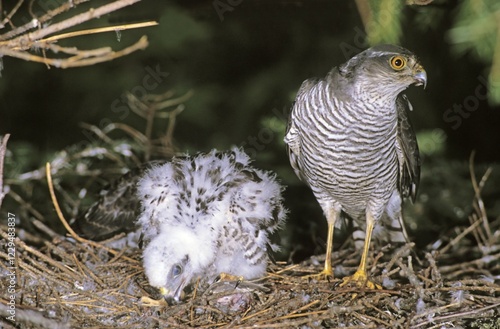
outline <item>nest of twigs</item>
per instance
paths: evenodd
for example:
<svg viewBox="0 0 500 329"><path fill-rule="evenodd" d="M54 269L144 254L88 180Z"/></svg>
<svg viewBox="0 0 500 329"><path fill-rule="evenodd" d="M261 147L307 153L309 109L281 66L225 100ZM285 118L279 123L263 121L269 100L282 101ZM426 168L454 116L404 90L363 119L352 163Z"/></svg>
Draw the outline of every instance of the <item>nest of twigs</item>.
<svg viewBox="0 0 500 329"><path fill-rule="evenodd" d="M498 328L500 324L500 287L496 282L500 268L500 250L463 262L458 261L465 253L481 255L478 246L466 246L465 239L450 242L447 253L430 252L419 262L409 253L413 245L408 244L390 252L382 250L370 261L372 277L385 287L381 290L366 290L349 287L339 287L338 280L324 281L305 279L304 275L319 272L323 260L314 258L301 264L275 264L270 266L267 276L252 282L221 281L207 288L195 286L179 305L168 305L160 300L153 289L149 287L143 273L140 251L136 249L112 250L103 244L79 242L70 237L59 236L48 241L25 233L22 240L16 237L15 243L17 257L14 266L8 265L8 256L4 251L0 252L2 273L16 272L15 307L8 307L9 296L3 295L1 303L2 323L4 328L158 328L169 327L228 328L389 328L449 328L458 326L476 328ZM353 272L359 260L359 253L346 250L334 253L334 268L342 275ZM7 227L1 227L2 245L8 240ZM9 280L0 280L1 292L8 291ZM8 321L9 309L15 309L15 321Z"/></svg>

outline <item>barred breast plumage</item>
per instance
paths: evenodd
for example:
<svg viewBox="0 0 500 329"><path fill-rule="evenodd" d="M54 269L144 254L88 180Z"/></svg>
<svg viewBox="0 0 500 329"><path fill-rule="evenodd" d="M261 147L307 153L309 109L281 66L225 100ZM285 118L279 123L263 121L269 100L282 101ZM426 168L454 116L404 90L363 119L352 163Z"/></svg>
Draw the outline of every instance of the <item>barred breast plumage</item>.
<svg viewBox="0 0 500 329"><path fill-rule="evenodd" d="M390 222L394 219L401 219L401 197L415 197L419 178L418 146L406 113L409 103L401 92L412 84L421 85L426 83L426 74L414 55L406 49L390 45L382 45L367 49L339 67L333 68L324 79L304 81L299 91L292 109L285 141L288 147L291 165L298 176L309 185L325 213L329 226L327 257L322 275L332 275L330 257L334 226L343 211L353 219L358 226L367 227L361 264L355 275L347 280L363 284L369 283L364 266L373 227L381 218Z"/></svg>

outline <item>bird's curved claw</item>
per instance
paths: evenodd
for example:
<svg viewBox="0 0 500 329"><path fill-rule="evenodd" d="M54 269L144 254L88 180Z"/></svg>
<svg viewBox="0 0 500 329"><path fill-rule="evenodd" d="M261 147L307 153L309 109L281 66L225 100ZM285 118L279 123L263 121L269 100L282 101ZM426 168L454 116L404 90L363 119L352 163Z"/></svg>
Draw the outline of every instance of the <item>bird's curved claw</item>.
<svg viewBox="0 0 500 329"><path fill-rule="evenodd" d="M343 278L342 283L338 286L343 287L347 285L354 285L359 288L378 289L382 289L382 286L376 283L369 280L367 273L365 271L361 271L357 270L352 276L350 276Z"/></svg>
<svg viewBox="0 0 500 329"><path fill-rule="evenodd" d="M332 270L329 270L323 269L320 273L302 276L304 277L301 278L309 280L326 281L324 280L329 281L334 278Z"/></svg>
<svg viewBox="0 0 500 329"><path fill-rule="evenodd" d="M215 282L228 281L233 281L237 282L237 284L243 281L244 279L244 277L243 276L239 276L228 273L223 272L219 274L215 281Z"/></svg>

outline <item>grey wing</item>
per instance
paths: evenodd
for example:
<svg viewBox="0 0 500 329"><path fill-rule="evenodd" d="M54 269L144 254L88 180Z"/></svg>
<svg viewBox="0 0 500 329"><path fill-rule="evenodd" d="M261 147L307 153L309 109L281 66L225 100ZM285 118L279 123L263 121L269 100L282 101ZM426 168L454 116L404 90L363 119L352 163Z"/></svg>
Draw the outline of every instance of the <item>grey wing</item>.
<svg viewBox="0 0 500 329"><path fill-rule="evenodd" d="M153 161L132 170L122 176L101 191L99 199L84 212L77 217L74 227L78 234L90 239L101 240L105 239L122 232L133 232L136 228L136 220L140 213L140 201L137 195L137 183L144 174L153 164L162 163L162 161Z"/></svg>
<svg viewBox="0 0 500 329"><path fill-rule="evenodd" d="M297 125L295 124L295 120L299 120L301 119L296 117L296 107L302 106L303 98L302 96L306 93L317 83L318 79L308 79L303 82L298 92L295 100L290 111L287 126L285 137L285 141L287 152L289 157L290 163L295 173L301 181L307 183L307 180L302 171L299 160L301 155L300 150L300 134Z"/></svg>
<svg viewBox="0 0 500 329"><path fill-rule="evenodd" d="M415 201L418 189L420 177L420 158L418 146L415 133L414 132L407 112L412 109L410 102L405 95L399 95L396 102L398 117L398 127L397 136L399 164L400 171L399 174L399 189L402 197L409 197L413 202Z"/></svg>

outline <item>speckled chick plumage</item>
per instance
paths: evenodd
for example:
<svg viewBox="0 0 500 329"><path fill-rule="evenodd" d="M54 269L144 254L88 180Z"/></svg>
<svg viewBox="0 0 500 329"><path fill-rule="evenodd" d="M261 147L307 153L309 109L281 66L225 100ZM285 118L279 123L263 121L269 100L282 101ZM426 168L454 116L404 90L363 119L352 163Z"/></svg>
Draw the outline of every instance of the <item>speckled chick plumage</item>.
<svg viewBox="0 0 500 329"><path fill-rule="evenodd" d="M137 194L141 202L141 211L137 224L142 232L145 245L143 252L143 259L145 272L150 284L160 289L167 299L179 300L185 287L199 279L210 282L223 272L249 279L257 278L265 273L268 261L268 248L275 251L278 247L270 243L269 237L285 219L286 212L282 204L281 187L273 174L251 167L249 157L242 151L236 148L229 152L220 152L214 151L193 157L178 157L167 163L151 167L139 181Z"/></svg>

